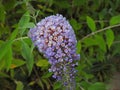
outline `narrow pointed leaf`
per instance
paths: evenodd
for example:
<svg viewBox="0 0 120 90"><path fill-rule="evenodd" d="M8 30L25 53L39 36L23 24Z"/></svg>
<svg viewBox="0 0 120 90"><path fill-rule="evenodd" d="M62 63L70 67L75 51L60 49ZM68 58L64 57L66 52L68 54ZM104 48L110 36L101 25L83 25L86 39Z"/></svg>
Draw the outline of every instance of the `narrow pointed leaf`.
<svg viewBox="0 0 120 90"><path fill-rule="evenodd" d="M20 59L13 59L12 62L11 67L9 68L13 69L21 66L25 64L25 61L24 61Z"/></svg>
<svg viewBox="0 0 120 90"><path fill-rule="evenodd" d="M95 39L98 44L97 44L100 48L102 50L105 52L106 52L106 44L104 39L103 36L99 35L97 35L96 34Z"/></svg>
<svg viewBox="0 0 120 90"><path fill-rule="evenodd" d="M32 55L31 49L28 45L28 44L23 41L22 42L22 55L26 61L27 69L28 67L29 74L30 76L33 66L34 62L33 57L33 53Z"/></svg>
<svg viewBox="0 0 120 90"><path fill-rule="evenodd" d="M10 37L10 40L12 40L17 36L18 32L18 28L16 28L12 33Z"/></svg>
<svg viewBox="0 0 120 90"><path fill-rule="evenodd" d="M113 16L110 20L110 25L112 25L119 24L120 22L120 15L116 15L118 16Z"/></svg>
<svg viewBox="0 0 120 90"><path fill-rule="evenodd" d="M9 70L12 62L13 57L12 56L12 47L10 45L8 48L7 54L6 52L5 58L4 58L6 63L4 64L7 66L5 66L7 70Z"/></svg>
<svg viewBox="0 0 120 90"><path fill-rule="evenodd" d="M28 24L30 20L30 16L29 12L26 12L21 18L18 24L18 26L20 30L20 34L23 35L24 31L25 33L26 27L25 29L26 25L27 24Z"/></svg>
<svg viewBox="0 0 120 90"><path fill-rule="evenodd" d="M23 15L20 20L18 24L19 26L19 28L25 27L23 26L26 25L26 22L27 24L30 20L30 16L29 12L27 12L24 14Z"/></svg>
<svg viewBox="0 0 120 90"><path fill-rule="evenodd" d="M109 48L110 48L114 40L114 32L110 29L111 30L107 30L106 33L106 40L108 47Z"/></svg>
<svg viewBox="0 0 120 90"><path fill-rule="evenodd" d="M91 17L87 16L87 24L89 28L90 28L92 32L96 31L96 26L94 21Z"/></svg>
<svg viewBox="0 0 120 90"><path fill-rule="evenodd" d="M37 66L40 67L47 67L49 65L48 61L43 59L44 60L38 60L36 63Z"/></svg>
<svg viewBox="0 0 120 90"><path fill-rule="evenodd" d="M5 57L5 55L8 51L8 47L11 46L12 42L10 39L9 41L7 41L3 43L2 44L0 47L0 62L2 59L4 55Z"/></svg>

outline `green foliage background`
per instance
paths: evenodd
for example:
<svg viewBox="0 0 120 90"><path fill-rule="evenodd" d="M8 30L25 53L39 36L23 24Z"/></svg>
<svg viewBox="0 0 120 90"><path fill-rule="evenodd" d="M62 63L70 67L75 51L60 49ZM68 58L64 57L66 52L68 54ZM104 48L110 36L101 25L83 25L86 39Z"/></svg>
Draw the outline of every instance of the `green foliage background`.
<svg viewBox="0 0 120 90"><path fill-rule="evenodd" d="M77 48L77 53L80 53L81 57L79 64L76 68L78 70L78 74L76 77L76 90L107 90L107 83L112 75L112 71L113 72L120 69L119 65L120 63L119 56L120 58L120 32L119 28L120 24L120 0L0 0L0 90L62 90L64 89L59 82L58 82L51 77L52 73L47 72L50 65L46 59L42 54L38 52L37 48L33 45L31 41L27 36L29 29L30 28L34 27L36 23L40 21L43 18L47 16L59 13L60 14L67 18L72 26L75 32L78 41Z"/></svg>

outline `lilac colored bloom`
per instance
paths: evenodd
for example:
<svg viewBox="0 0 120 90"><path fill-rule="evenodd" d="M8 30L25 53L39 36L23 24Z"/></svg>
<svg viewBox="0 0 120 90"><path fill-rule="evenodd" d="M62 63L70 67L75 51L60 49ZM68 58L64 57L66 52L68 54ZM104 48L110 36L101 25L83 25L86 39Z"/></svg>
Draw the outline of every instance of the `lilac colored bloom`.
<svg viewBox="0 0 120 90"><path fill-rule="evenodd" d="M73 79L74 79L76 71L75 68L77 59L78 61L80 57L81 56L76 54L76 45L77 41L73 30L71 26L67 20L66 19L66 18L59 14L55 15L49 16L44 19L43 19L38 23L37 24L35 28L31 28L29 32L29 36L32 40L35 46L37 46L39 51L44 54L45 57L48 58L51 65L51 69L50 67L49 71L54 73L53 78L56 78L58 80L62 80L62 82L67 84L71 82L71 84Z"/></svg>

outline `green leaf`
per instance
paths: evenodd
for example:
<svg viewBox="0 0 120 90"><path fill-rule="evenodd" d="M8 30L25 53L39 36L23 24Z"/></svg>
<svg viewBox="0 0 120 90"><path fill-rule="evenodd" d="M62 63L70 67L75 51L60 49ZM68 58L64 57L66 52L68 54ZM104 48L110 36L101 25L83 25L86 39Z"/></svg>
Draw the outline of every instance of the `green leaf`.
<svg viewBox="0 0 120 90"><path fill-rule="evenodd" d="M83 81L80 83L80 87L81 86L86 90L87 90L87 89L90 85L90 83Z"/></svg>
<svg viewBox="0 0 120 90"><path fill-rule="evenodd" d="M53 88L53 90L56 90L61 88L61 83L59 82L55 82Z"/></svg>
<svg viewBox="0 0 120 90"><path fill-rule="evenodd" d="M97 45L98 44L96 40L93 38L92 37L84 39L83 43L84 43L86 47L93 46L93 45Z"/></svg>
<svg viewBox="0 0 120 90"><path fill-rule="evenodd" d="M0 21L4 22L5 20L5 15L6 13L4 7L1 3L0 1Z"/></svg>
<svg viewBox="0 0 120 90"><path fill-rule="evenodd" d="M7 54L6 52L5 58L4 58L6 63L5 64L6 69L9 70L12 62L12 57L13 59L12 54L12 47L10 45L8 48Z"/></svg>
<svg viewBox="0 0 120 90"><path fill-rule="evenodd" d="M32 86L37 83L36 82L35 80L30 82L29 81L29 86Z"/></svg>
<svg viewBox="0 0 120 90"><path fill-rule="evenodd" d="M17 36L18 32L18 28L16 28L12 33L10 37L10 40L16 39L14 38Z"/></svg>
<svg viewBox="0 0 120 90"><path fill-rule="evenodd" d="M105 53L106 49L106 44L104 38L100 35L95 35L94 39L93 37L92 37L84 39L83 43L84 43L86 47L95 46L99 46L101 50L103 50Z"/></svg>
<svg viewBox="0 0 120 90"><path fill-rule="evenodd" d="M16 86L17 84L16 89L17 90L23 90L24 86L22 82L20 81L16 81Z"/></svg>
<svg viewBox="0 0 120 90"><path fill-rule="evenodd" d="M77 51L75 51L79 54L81 50L81 42L79 41L78 40L77 44L76 48L77 46Z"/></svg>
<svg viewBox="0 0 120 90"><path fill-rule="evenodd" d="M100 48L102 50L105 52L106 52L106 44L104 39L103 36L99 35L95 35L95 39L98 44L97 44Z"/></svg>
<svg viewBox="0 0 120 90"><path fill-rule="evenodd" d="M94 76L91 74L87 74L89 73L85 74L84 73L84 77L88 80L93 78Z"/></svg>
<svg viewBox="0 0 120 90"><path fill-rule="evenodd" d="M106 40L108 47L109 48L110 48L114 40L114 32L110 29L108 30L106 30Z"/></svg>
<svg viewBox="0 0 120 90"><path fill-rule="evenodd" d="M91 17L87 16L87 24L89 28L90 28L92 32L96 31L96 26L94 21Z"/></svg>
<svg viewBox="0 0 120 90"><path fill-rule="evenodd" d="M49 12L53 12L55 11L49 8L47 8L46 11Z"/></svg>
<svg viewBox="0 0 120 90"><path fill-rule="evenodd" d="M4 42L3 40L0 40L0 48Z"/></svg>
<svg viewBox="0 0 120 90"><path fill-rule="evenodd" d="M102 62L106 60L105 58L105 54L106 52L102 50L100 49L102 48L97 48L96 51L97 52L96 55L96 60L98 60ZM95 61L95 60L94 59L94 61Z"/></svg>
<svg viewBox="0 0 120 90"><path fill-rule="evenodd" d="M82 26L74 19L72 19L71 18L70 23L75 31L79 30Z"/></svg>
<svg viewBox="0 0 120 90"><path fill-rule="evenodd" d="M43 60L38 60L36 63L37 66L40 67L47 67L49 64L47 60L41 59Z"/></svg>
<svg viewBox="0 0 120 90"><path fill-rule="evenodd" d="M34 62L33 57L33 53L32 55L31 49L28 45L28 44L23 41L22 42L22 55L26 61L27 67L29 71L29 75L30 75L33 67Z"/></svg>
<svg viewBox="0 0 120 90"><path fill-rule="evenodd" d="M31 28L35 27L35 24L31 22L27 23L21 28Z"/></svg>
<svg viewBox="0 0 120 90"><path fill-rule="evenodd" d="M27 24L28 24L30 20L30 15L28 11L21 17L21 18L18 24L20 31L21 35L25 32L26 28L25 29L26 25Z"/></svg>
<svg viewBox="0 0 120 90"><path fill-rule="evenodd" d="M5 57L5 54L9 51L8 47L10 47L12 43L12 41L10 40L8 41L7 41L3 43L2 44L0 48L0 62L2 59L4 55Z"/></svg>
<svg viewBox="0 0 120 90"><path fill-rule="evenodd" d="M93 56L94 52L94 47L90 47L88 48L89 56Z"/></svg>
<svg viewBox="0 0 120 90"><path fill-rule="evenodd" d="M48 78L54 73L48 72L46 73L41 77L44 78Z"/></svg>
<svg viewBox="0 0 120 90"><path fill-rule="evenodd" d="M99 82L95 82L97 83L91 85L88 89L89 90L107 90L104 83Z"/></svg>
<svg viewBox="0 0 120 90"><path fill-rule="evenodd" d="M120 15L116 15L118 16L113 16L110 20L110 25L112 25L119 24L120 22Z"/></svg>
<svg viewBox="0 0 120 90"><path fill-rule="evenodd" d="M30 15L28 11L26 13L25 11L25 15L24 13L20 20L18 24L20 28L24 27L25 24L26 26L26 22L27 24L30 20Z"/></svg>
<svg viewBox="0 0 120 90"><path fill-rule="evenodd" d="M1 60L0 63L1 64L0 67L0 71L5 69L5 60Z"/></svg>
<svg viewBox="0 0 120 90"><path fill-rule="evenodd" d="M24 61L20 59L14 59L12 60L11 69L13 69L19 67L25 64L25 61Z"/></svg>

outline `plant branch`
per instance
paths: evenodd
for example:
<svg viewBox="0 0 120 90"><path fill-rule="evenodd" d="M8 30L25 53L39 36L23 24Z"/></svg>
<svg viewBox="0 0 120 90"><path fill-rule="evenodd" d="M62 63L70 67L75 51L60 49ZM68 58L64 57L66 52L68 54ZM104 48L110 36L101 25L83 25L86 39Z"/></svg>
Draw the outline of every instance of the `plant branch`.
<svg viewBox="0 0 120 90"><path fill-rule="evenodd" d="M14 39L13 42L16 41L26 39L29 37L25 36L27 37L22 37Z"/></svg>
<svg viewBox="0 0 120 90"><path fill-rule="evenodd" d="M106 20L95 20L95 23L106 22L106 23L110 21ZM81 22L81 24L88 24L85 22Z"/></svg>
<svg viewBox="0 0 120 90"><path fill-rule="evenodd" d="M120 43L120 41L114 41L113 44Z"/></svg>
<svg viewBox="0 0 120 90"><path fill-rule="evenodd" d="M109 26L102 29L100 29L95 32L93 32L82 38L81 41L83 41L85 39L98 33L112 28L119 27L120 25L120 24L116 24L118 25Z"/></svg>

